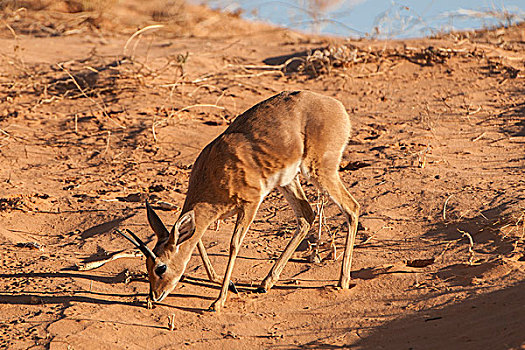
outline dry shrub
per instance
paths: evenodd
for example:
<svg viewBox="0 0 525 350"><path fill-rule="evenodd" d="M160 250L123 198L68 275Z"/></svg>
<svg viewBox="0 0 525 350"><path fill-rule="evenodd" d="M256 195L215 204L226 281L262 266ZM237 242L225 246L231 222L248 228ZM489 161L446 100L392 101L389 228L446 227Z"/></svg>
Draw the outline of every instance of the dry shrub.
<svg viewBox="0 0 525 350"><path fill-rule="evenodd" d="M6 79L5 83L0 84L0 94L4 94L11 100L23 100L32 105L55 103L65 100L82 99L86 100L100 111L106 114L106 103L124 98L146 87L150 88L166 81L164 77L168 76L172 77L182 73L183 62L188 56L180 55L169 56L163 64L154 64L150 66L145 63L124 56L118 58L101 56L94 52L87 57L54 65L42 64L27 66L22 63L13 61L14 70L17 74ZM16 116L16 111L5 110L5 112L0 112L0 119Z"/></svg>
<svg viewBox="0 0 525 350"><path fill-rule="evenodd" d="M498 218L491 223L489 229L493 230L498 233L498 239L512 245L512 250L510 255L522 261L525 261L525 201L521 200L517 200L515 204L501 212Z"/></svg>
<svg viewBox="0 0 525 350"><path fill-rule="evenodd" d="M3 211L10 211L15 209L21 205L22 203L23 205L23 200L22 196L12 196L14 197L0 198L0 212Z"/></svg>
<svg viewBox="0 0 525 350"><path fill-rule="evenodd" d="M301 57L294 57L289 63L300 61L300 64L288 64L286 67L286 72L296 72L308 75L314 77L324 74L330 74L333 68L346 68L358 64L376 63L388 59L392 61L401 58L405 59L421 66L432 66L436 64L444 64L452 57L461 54L465 56L472 56L477 54L470 52L464 52L450 49L430 47L417 48L403 47L403 48L375 50L371 49L365 50L349 44L342 45L331 45L327 47L314 50Z"/></svg>
<svg viewBox="0 0 525 350"><path fill-rule="evenodd" d="M153 20L157 22L164 22L179 21L183 16L185 8L185 2L182 0L153 0L145 4L147 11Z"/></svg>
<svg viewBox="0 0 525 350"><path fill-rule="evenodd" d="M298 66L295 71L305 73L312 76L317 76L321 74L329 74L332 68L344 68L356 63L361 62L362 55L357 48L349 45L332 45L325 48L315 50L310 54L305 57L303 63Z"/></svg>
<svg viewBox="0 0 525 350"><path fill-rule="evenodd" d="M116 4L119 0L2 0L0 3L0 9L5 10L10 10L15 11L21 9L32 11L36 11L49 10L69 13L88 12L92 11L99 12L104 12Z"/></svg>
<svg viewBox="0 0 525 350"><path fill-rule="evenodd" d="M6 24L0 27L0 35L7 37L20 34L41 37L58 36L76 34L86 31L97 30L104 24L112 23L107 17L111 9L119 0L66 0L62 1L40 0L4 0L0 5L0 18Z"/></svg>
<svg viewBox="0 0 525 350"><path fill-rule="evenodd" d="M71 13L86 12L92 12L105 13L119 1L117 0L65 0L64 2L66 6L67 11Z"/></svg>
<svg viewBox="0 0 525 350"><path fill-rule="evenodd" d="M123 81L127 81L129 77L124 73L123 65L130 64L127 60L114 60L109 62L97 56L93 56L85 60L71 62L67 68L63 67L63 71L59 78L51 78L46 84L46 89L48 93L76 98L86 95L90 96L105 95L114 95L129 88L129 84L123 84Z"/></svg>
<svg viewBox="0 0 525 350"><path fill-rule="evenodd" d="M351 44L344 44L340 45L331 45L326 47L304 52L287 57L287 61L279 63L285 73L297 73L315 77L326 74L331 74L334 69L345 69L358 64L372 64L378 69L381 64L389 62L391 67L396 61L405 60L423 67L445 64L453 57L484 59L488 64L481 69L489 75L498 75L512 79L517 78L521 70L503 63L503 60L490 59L486 57L485 51L475 47L467 49L460 49L430 46L424 47L411 47L407 46L384 49L360 48ZM378 74L378 71L370 74Z"/></svg>
<svg viewBox="0 0 525 350"><path fill-rule="evenodd" d="M62 65L49 65L43 64L28 66L19 63L14 66L18 73L0 86L0 94L4 94L11 100L23 99L33 105L57 102L64 99L93 98L97 100L102 97L113 97L129 91L134 91L140 88L142 84L142 77L148 74L140 74L141 66L133 64L129 59L111 59L94 55L78 60L70 61ZM10 117L14 113L0 113L6 117Z"/></svg>
<svg viewBox="0 0 525 350"><path fill-rule="evenodd" d="M0 0L0 10L7 11L15 11L23 8L29 10L37 11L45 9L50 5L51 1L47 0Z"/></svg>

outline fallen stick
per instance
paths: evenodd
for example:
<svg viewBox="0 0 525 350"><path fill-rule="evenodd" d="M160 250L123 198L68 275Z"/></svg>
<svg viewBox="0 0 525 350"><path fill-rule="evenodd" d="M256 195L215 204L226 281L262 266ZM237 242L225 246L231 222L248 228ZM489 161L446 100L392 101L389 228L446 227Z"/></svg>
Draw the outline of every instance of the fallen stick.
<svg viewBox="0 0 525 350"><path fill-rule="evenodd" d="M453 195L452 193L446 200L443 207L442 218L443 216L443 221L446 221L446 210L447 204L450 199Z"/></svg>
<svg viewBox="0 0 525 350"><path fill-rule="evenodd" d="M142 253L139 250L131 252L127 251L120 251L112 254L108 257L104 259L83 263L76 264L77 269L80 271L87 271L95 269L100 267L104 265L109 262L119 259L124 258L130 258L141 257Z"/></svg>

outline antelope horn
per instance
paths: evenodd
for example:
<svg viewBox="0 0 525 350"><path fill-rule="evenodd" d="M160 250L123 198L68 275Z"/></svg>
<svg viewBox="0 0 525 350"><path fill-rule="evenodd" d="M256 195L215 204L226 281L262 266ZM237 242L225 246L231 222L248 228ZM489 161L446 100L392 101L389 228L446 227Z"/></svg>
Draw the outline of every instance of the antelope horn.
<svg viewBox="0 0 525 350"><path fill-rule="evenodd" d="M140 250L146 257L150 257L154 261L156 260L156 256L147 246L138 236L128 229L126 229L127 234L117 229L114 230L124 237L128 240Z"/></svg>

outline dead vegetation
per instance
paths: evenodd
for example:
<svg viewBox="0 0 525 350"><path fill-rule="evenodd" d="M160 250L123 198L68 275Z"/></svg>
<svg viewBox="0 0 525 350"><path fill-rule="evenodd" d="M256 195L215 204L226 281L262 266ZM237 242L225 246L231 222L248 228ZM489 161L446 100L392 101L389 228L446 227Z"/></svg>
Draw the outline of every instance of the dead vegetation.
<svg viewBox="0 0 525 350"><path fill-rule="evenodd" d="M313 78L328 74L344 74L345 70L358 65L376 66L375 70L368 68L368 73L352 77L361 78L384 74L384 69L388 70L396 66L400 58L423 67L445 64L453 57L486 61L488 74L502 74L505 78L515 79L522 70L502 63L503 58L497 59L487 57L485 50L476 47L458 49L447 47L436 47L432 46L420 47L403 46L398 48L380 49L364 49L351 44L331 45L324 48L314 50L292 57L279 67L283 72L304 74Z"/></svg>
<svg viewBox="0 0 525 350"><path fill-rule="evenodd" d="M11 198L0 198L0 211L3 211L12 210L18 207L22 204L22 198L20 197L13 197Z"/></svg>
<svg viewBox="0 0 525 350"><path fill-rule="evenodd" d="M65 1L50 1L46 0L32 1L4 0L0 4L2 20L4 25L0 30L0 34L7 38L11 35L29 35L37 37L67 36L82 33L91 32L99 30L104 20L103 15L111 9L115 1L103 1L91 0L75 1L71 0Z"/></svg>
<svg viewBox="0 0 525 350"><path fill-rule="evenodd" d="M138 3L133 1L129 2L121 2L113 0L1 0L0 5L0 18L2 22L0 29L0 37L9 38L18 35L29 35L35 37L47 37L68 36L81 34L86 35L92 35L102 42L106 42L106 36L110 37L116 34L130 35L140 27L150 25L161 24L165 25L165 37L182 37L191 35L214 36L234 35L243 31L245 27L238 13L224 13L212 10L204 6L189 5L181 0L156 0Z"/></svg>

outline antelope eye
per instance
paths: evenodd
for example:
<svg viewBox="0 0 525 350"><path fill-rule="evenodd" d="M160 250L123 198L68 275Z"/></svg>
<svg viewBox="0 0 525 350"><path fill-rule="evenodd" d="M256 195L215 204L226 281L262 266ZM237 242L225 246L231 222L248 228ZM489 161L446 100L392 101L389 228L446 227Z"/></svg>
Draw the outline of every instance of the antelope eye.
<svg viewBox="0 0 525 350"><path fill-rule="evenodd" d="M159 265L155 268L155 272L159 277L161 276L166 272L167 268L168 267L164 264L160 265Z"/></svg>

